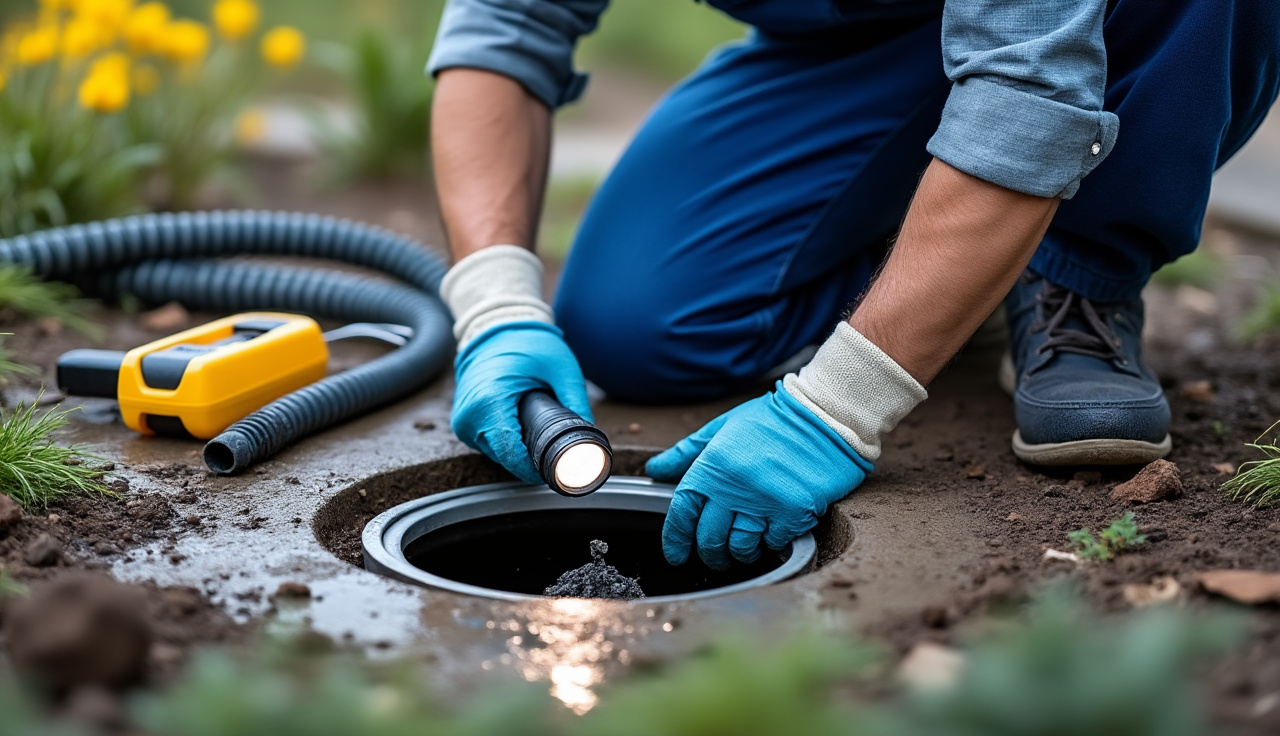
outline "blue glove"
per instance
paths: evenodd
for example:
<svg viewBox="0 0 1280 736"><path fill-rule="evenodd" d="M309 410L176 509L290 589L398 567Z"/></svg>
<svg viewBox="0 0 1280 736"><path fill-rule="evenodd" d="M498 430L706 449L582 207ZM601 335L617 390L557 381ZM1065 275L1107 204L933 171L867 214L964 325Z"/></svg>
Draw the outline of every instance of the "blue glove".
<svg viewBox="0 0 1280 736"><path fill-rule="evenodd" d="M662 544L665 557L674 566L686 562L696 539L698 556L714 570L730 567L731 558L750 563L760 557L764 545L777 550L813 528L830 504L843 498L860 484L874 467L851 448L837 433L786 391L780 380L774 392L745 403L724 414L648 462L645 473L657 480L679 483L665 519Z"/></svg>
<svg viewBox="0 0 1280 736"><path fill-rule="evenodd" d="M497 462L520 479L535 484L543 483L529 456L518 419L518 400L528 391L539 388L550 389L563 405L589 421L593 420L587 397L585 381L578 363L557 327L538 321L522 321L501 324L484 331L469 343L455 361L456 386L451 423L453 431L467 445Z"/></svg>

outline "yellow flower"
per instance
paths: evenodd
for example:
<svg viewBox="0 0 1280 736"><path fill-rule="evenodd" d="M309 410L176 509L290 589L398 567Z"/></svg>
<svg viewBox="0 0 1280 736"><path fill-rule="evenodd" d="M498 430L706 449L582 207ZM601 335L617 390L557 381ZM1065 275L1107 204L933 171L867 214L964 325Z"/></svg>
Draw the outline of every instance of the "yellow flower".
<svg viewBox="0 0 1280 736"><path fill-rule="evenodd" d="M61 55L69 59L74 60L83 59L104 46L108 42L103 32L96 24L81 18L77 18L69 21L63 32L61 42Z"/></svg>
<svg viewBox="0 0 1280 736"><path fill-rule="evenodd" d="M132 11L125 22L123 28L123 38L133 52L140 54L156 53L161 50L170 20L170 13L168 8L160 2L145 2Z"/></svg>
<svg viewBox="0 0 1280 736"><path fill-rule="evenodd" d="M210 43L210 35L207 27L200 23L189 20L179 20L168 25L165 35L163 50L164 55L172 61L180 63L190 63L198 61L204 58L208 51Z"/></svg>
<svg viewBox="0 0 1280 736"><path fill-rule="evenodd" d="M89 74L80 85L78 96L81 107L103 113L112 113L120 111L129 103L130 91L127 64L122 70L119 65L113 62L103 66L96 64Z"/></svg>
<svg viewBox="0 0 1280 736"><path fill-rule="evenodd" d="M30 66L42 64L50 60L56 56L59 44L58 28L54 26L41 26L21 36L18 41L16 51L16 57L19 64Z"/></svg>
<svg viewBox="0 0 1280 736"><path fill-rule="evenodd" d="M159 70L152 64L139 64L134 68L132 76L132 85L139 96L149 96L159 89L162 80Z"/></svg>
<svg viewBox="0 0 1280 736"><path fill-rule="evenodd" d="M234 138L242 146L248 146L262 139L266 129L266 118L260 111L249 109L240 113L234 123Z"/></svg>
<svg viewBox="0 0 1280 736"><path fill-rule="evenodd" d="M260 15L258 5L250 0L218 0L213 9L213 21L220 35L230 41L237 41L252 33L258 23Z"/></svg>
<svg viewBox="0 0 1280 736"><path fill-rule="evenodd" d="M127 79L129 75L131 64L130 58L122 52L114 52L104 55L95 60L89 67L88 75L93 76L97 75L117 77Z"/></svg>
<svg viewBox="0 0 1280 736"><path fill-rule="evenodd" d="M271 30L263 37L261 45L261 52L264 59L269 63L278 67L289 67L297 64L306 52L306 38L298 29L287 26L281 26Z"/></svg>
<svg viewBox="0 0 1280 736"><path fill-rule="evenodd" d="M109 38L108 42L113 42L130 15L134 0L78 0L76 7L77 16L97 25Z"/></svg>

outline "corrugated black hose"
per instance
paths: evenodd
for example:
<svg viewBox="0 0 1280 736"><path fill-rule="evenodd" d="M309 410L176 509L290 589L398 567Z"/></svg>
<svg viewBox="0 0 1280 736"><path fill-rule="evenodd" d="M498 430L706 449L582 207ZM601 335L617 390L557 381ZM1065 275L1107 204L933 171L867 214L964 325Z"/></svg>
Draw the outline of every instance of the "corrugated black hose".
<svg viewBox="0 0 1280 736"><path fill-rule="evenodd" d="M236 423L206 445L203 458L211 471L236 474L302 437L389 402L429 383L447 367L454 346L449 313L436 295L447 265L416 242L374 227L319 216L288 213L218 212L147 215L49 230L0 241L0 262L24 264L40 277L85 283L91 292L109 298L128 292L147 302L177 301L192 309L229 312L257 309L301 312L334 319L401 324L414 329L406 346L368 363L324 379L278 399ZM404 286L340 273L252 265L185 260L234 255L282 255L332 259L375 269L408 283Z"/></svg>

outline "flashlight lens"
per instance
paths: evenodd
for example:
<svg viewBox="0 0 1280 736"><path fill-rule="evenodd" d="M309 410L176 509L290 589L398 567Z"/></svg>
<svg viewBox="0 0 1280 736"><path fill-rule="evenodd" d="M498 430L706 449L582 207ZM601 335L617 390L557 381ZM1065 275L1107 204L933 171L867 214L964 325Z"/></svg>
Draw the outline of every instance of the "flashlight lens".
<svg viewBox="0 0 1280 736"><path fill-rule="evenodd" d="M575 490L589 487L601 478L608 468L608 459L602 447L594 442L584 442L568 447L556 460L554 472L557 483L565 490Z"/></svg>

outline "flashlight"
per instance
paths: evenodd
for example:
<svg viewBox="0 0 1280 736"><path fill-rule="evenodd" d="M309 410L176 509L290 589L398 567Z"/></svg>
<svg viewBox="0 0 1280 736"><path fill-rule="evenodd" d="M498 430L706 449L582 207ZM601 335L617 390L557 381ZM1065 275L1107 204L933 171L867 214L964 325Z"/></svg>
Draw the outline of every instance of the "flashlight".
<svg viewBox="0 0 1280 736"><path fill-rule="evenodd" d="M562 405L546 390L533 390L521 397L518 406L518 416L523 432L524 441L536 470L551 489L565 496L585 496L599 489L609 477L612 463L612 451L606 435L591 423Z"/></svg>

